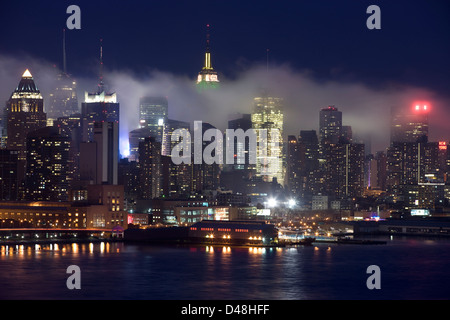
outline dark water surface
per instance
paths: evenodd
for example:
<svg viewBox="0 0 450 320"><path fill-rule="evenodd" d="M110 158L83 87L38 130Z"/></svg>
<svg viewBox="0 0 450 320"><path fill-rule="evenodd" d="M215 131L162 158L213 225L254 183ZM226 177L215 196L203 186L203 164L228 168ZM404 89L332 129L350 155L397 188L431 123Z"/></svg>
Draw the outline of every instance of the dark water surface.
<svg viewBox="0 0 450 320"><path fill-rule="evenodd" d="M288 248L243 248L215 246L158 246L122 243L104 243L21 245L0 245L0 299L104 299L197 300L262 299L266 300L361 299L450 299L450 240L436 239L410 238L389 240L386 245L318 244ZM81 290L69 290L65 282L70 275L66 272L69 265L78 265L81 271ZM371 265L378 265L381 271L381 289L368 290L366 283L368 276L367 267Z"/></svg>

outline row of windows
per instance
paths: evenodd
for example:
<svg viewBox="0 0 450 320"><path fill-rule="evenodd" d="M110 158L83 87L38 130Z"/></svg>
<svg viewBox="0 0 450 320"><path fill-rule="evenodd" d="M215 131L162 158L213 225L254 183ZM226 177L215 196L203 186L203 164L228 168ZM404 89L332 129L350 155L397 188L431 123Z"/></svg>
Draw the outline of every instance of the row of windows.
<svg viewBox="0 0 450 320"><path fill-rule="evenodd" d="M230 228L217 228L217 231L222 232L230 232L233 230ZM249 230L247 229L234 229L234 232L249 232ZM214 228L209 228L203 227L205 228L200 228L201 231L214 231ZM195 227L190 227L190 230L192 231L196 231L199 229ZM259 230L259 233L262 233L262 230Z"/></svg>

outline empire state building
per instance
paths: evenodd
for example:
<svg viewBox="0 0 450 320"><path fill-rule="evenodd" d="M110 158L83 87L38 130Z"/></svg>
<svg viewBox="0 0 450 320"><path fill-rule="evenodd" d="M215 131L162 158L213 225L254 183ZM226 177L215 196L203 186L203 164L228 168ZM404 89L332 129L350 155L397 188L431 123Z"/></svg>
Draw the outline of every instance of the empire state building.
<svg viewBox="0 0 450 320"><path fill-rule="evenodd" d="M209 35L209 23L207 26L207 34L206 49L204 61L204 65L201 71L199 72L197 80L197 87L199 91L206 89L215 88L219 88L219 82L217 72L213 68L211 62L210 42Z"/></svg>

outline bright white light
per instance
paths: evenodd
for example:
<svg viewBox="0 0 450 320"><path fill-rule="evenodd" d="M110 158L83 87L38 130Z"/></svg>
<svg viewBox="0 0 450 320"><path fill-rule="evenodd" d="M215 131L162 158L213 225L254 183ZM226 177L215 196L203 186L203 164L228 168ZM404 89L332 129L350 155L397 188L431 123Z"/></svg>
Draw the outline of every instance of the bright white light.
<svg viewBox="0 0 450 320"><path fill-rule="evenodd" d="M275 207L277 204L277 200L274 198L269 198L267 202L269 208L270 207Z"/></svg>
<svg viewBox="0 0 450 320"><path fill-rule="evenodd" d="M32 77L32 76L28 69L26 69L26 70L22 76L23 77Z"/></svg>
<svg viewBox="0 0 450 320"><path fill-rule="evenodd" d="M296 204L296 203L295 199L289 199L288 202L288 206L291 208L295 206Z"/></svg>
<svg viewBox="0 0 450 320"><path fill-rule="evenodd" d="M161 118L159 119L158 120L158 126L160 126L164 125L164 120L165 119Z"/></svg>
<svg viewBox="0 0 450 320"><path fill-rule="evenodd" d="M418 105L416 105L416 110L419 110L420 108L420 106Z"/></svg>
<svg viewBox="0 0 450 320"><path fill-rule="evenodd" d="M424 106L424 110L427 110L427 106L425 104Z"/></svg>

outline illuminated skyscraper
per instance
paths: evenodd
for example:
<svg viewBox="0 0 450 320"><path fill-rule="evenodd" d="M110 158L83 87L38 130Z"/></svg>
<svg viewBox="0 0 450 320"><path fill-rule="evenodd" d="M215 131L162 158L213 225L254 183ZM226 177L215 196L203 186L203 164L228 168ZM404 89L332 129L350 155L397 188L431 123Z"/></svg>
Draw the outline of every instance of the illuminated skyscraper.
<svg viewBox="0 0 450 320"><path fill-rule="evenodd" d="M18 85L7 102L7 148L11 150L15 150L19 151L18 156L19 161L26 161L26 144L27 134L31 132L46 126L46 115L44 112L44 101L41 93L35 83L31 74L28 69L24 73Z"/></svg>
<svg viewBox="0 0 450 320"><path fill-rule="evenodd" d="M283 186L284 182L284 170L283 147L283 127L284 115L282 110L283 106L283 98L271 97L264 93L262 96L254 98L254 111L251 116L252 126L256 131L258 148L258 152L256 158L256 176L262 177L264 181L270 182L274 179ZM261 132L266 132L267 136L262 136Z"/></svg>
<svg viewBox="0 0 450 320"><path fill-rule="evenodd" d="M423 142L428 140L428 115L430 111L430 104L426 102L418 102L413 104L408 108L393 107L391 110L391 143L398 142L417 142L419 139Z"/></svg>
<svg viewBox="0 0 450 320"><path fill-rule="evenodd" d="M82 115L82 141L93 141L94 123L97 122L119 122L120 116L120 106L117 100L116 93L107 93L105 87L103 80L103 64L102 47L100 47L100 72L98 88L96 92L92 93L85 92L85 100L82 104L81 109Z"/></svg>
<svg viewBox="0 0 450 320"><path fill-rule="evenodd" d="M327 144L325 148L326 162L326 189L329 196L333 196L339 199L347 199L361 196L363 194L364 186L364 144L350 143L340 143L336 144Z"/></svg>
<svg viewBox="0 0 450 320"><path fill-rule="evenodd" d="M167 121L168 115L168 102L166 97L143 97L140 99L139 112L139 127L149 129L151 136L155 138L156 141L161 143L164 131L164 126Z"/></svg>
<svg viewBox="0 0 450 320"><path fill-rule="evenodd" d="M57 84L54 91L50 95L49 102L46 106L46 111L48 119L56 120L59 117L66 117L70 116L79 112L77 95L76 90L77 84L75 80L67 72L66 64L65 43L65 31L64 29L63 42L63 68L62 72L57 75Z"/></svg>
<svg viewBox="0 0 450 320"><path fill-rule="evenodd" d="M162 154L166 156L171 156L172 151L176 146L179 143L177 142L172 141L172 134L178 129L184 129L188 131L190 131L190 123L188 122L170 119L166 119L168 120L164 123L164 127L162 143Z"/></svg>
<svg viewBox="0 0 450 320"><path fill-rule="evenodd" d="M212 88L219 88L219 82L217 72L213 68L211 63L210 40L209 25L208 23L207 28L206 49L204 61L204 65L201 71L199 72L197 80L197 87L199 91Z"/></svg>
<svg viewBox="0 0 450 320"><path fill-rule="evenodd" d="M27 161L26 184L26 198L30 200L39 201L66 201L68 198L69 176L70 176L68 163L69 157L70 139L59 134L57 127L46 127L29 133L27 137Z"/></svg>

